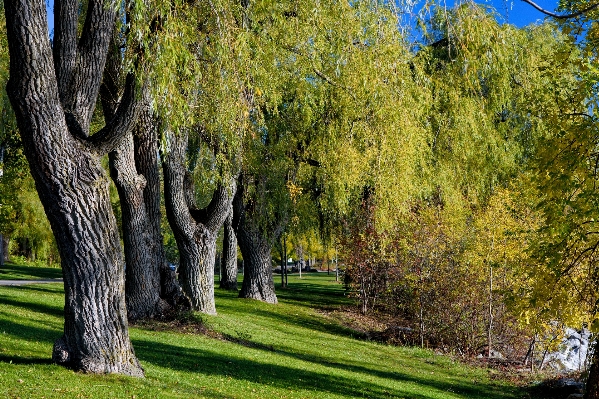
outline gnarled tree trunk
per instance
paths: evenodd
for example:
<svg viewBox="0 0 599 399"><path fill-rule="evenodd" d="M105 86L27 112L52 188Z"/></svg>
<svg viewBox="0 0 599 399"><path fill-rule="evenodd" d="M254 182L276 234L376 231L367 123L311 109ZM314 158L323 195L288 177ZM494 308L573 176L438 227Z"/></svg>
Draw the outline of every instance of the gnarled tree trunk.
<svg viewBox="0 0 599 399"><path fill-rule="evenodd" d="M167 216L176 240L180 255L179 278L183 291L190 301L192 309L198 311L209 314L216 314L214 298L214 270L217 234L227 215L234 191L234 184L229 187L220 187L216 190L208 207L202 210L196 210L193 189L193 183L185 165L187 142L187 134L176 135L168 134L169 146L163 162L165 195Z"/></svg>
<svg viewBox="0 0 599 399"><path fill-rule="evenodd" d="M242 287L238 297L245 298L255 299L269 303L277 304L277 298L275 292L272 269L271 248L272 244L268 241L268 235L260 229L254 219L247 215L247 211L243 201L243 185L240 184L233 203L234 213L235 211L233 224L243 258L244 262L244 271ZM272 232L277 237L277 231Z"/></svg>
<svg viewBox="0 0 599 399"><path fill-rule="evenodd" d="M109 181L100 163L101 155L112 149L120 138L131 129L137 116L133 79L129 79L122 103L110 125L88 139L90 121L97 98L109 41L115 22L114 4L91 0L88 7L88 17L77 46L76 30L78 14L70 12L79 4L74 0L65 0L55 15L56 43L54 59L50 47L44 2L29 0L5 0L5 7L10 57L10 78L7 88L16 117L25 152L38 193L53 230L61 257L65 294L65 314L64 335L54 344L53 361L82 371L96 373L119 373L143 377L143 371L135 356L128 333L124 291L124 261L116 224L109 198Z"/></svg>
<svg viewBox="0 0 599 399"><path fill-rule="evenodd" d="M238 291L237 274L238 274L237 259L237 239L233 227L233 210L232 206L224 224L223 250L221 266L222 274L221 272L220 288L233 291Z"/></svg>
<svg viewBox="0 0 599 399"><path fill-rule="evenodd" d="M146 216L148 222L146 234L148 241L147 249L150 253L153 264L150 268L154 274L158 271L158 278L160 287L159 293L162 300L159 307L160 311L178 311L190 309L190 303L183 293L176 277L175 271L171 270L166 259L161 228L162 215L161 210L161 199L158 151L158 133L156 119L152 116L148 104L147 113L142 112L139 123L134 133L135 160L137 171L146 178L146 186L143 192L143 196L145 204ZM164 302L169 305L169 309L163 310Z"/></svg>
<svg viewBox="0 0 599 399"><path fill-rule="evenodd" d="M160 183L158 171L157 144L157 130L149 99L145 92L140 113L134 132L128 134L122 139L116 149L109 154L111 174L119 195L122 214L123 239L126 265L126 302L129 320L160 318L181 308L186 308L181 291L172 272L168 267L165 257L160 226L161 217L160 206ZM105 118L108 123L114 116L123 90L121 49L117 43L117 39L114 35L106 67L100 92Z"/></svg>

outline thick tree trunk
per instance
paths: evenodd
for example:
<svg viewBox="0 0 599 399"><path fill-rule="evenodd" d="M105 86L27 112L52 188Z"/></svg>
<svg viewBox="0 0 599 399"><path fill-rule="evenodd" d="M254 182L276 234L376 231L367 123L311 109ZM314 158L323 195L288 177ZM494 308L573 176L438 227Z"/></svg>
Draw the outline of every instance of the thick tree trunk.
<svg viewBox="0 0 599 399"><path fill-rule="evenodd" d="M592 363L587 378L584 399L599 399L599 349L598 351L599 340L595 339L595 347L592 359Z"/></svg>
<svg viewBox="0 0 599 399"><path fill-rule="evenodd" d="M150 318L161 315L166 310L160 299L160 276L158 264L152 256L150 228L147 217L143 195L146 181L142 175L138 175L135 168L133 134L128 134L121 142L118 148L110 154L110 161L111 173L119 194L122 213L123 240L125 248L126 274L126 282L125 286L127 311L130 320Z"/></svg>
<svg viewBox="0 0 599 399"><path fill-rule="evenodd" d="M235 197L233 206L235 214L233 223L238 241L239 247L244 260L244 271L242 287L238 297L254 299L270 303L276 304L277 300L274 283L272 270L271 245L266 236L246 213L243 201L243 195L241 187Z"/></svg>
<svg viewBox="0 0 599 399"><path fill-rule="evenodd" d="M190 303L183 293L181 288L176 278L176 273L170 269L166 258L161 227L162 216L161 209L161 187L158 160L158 139L157 124L155 118L150 114L149 105L147 109L141 113L139 125L134 133L135 159L137 171L146 178L146 186L143 192L148 228L146 232L148 240L148 250L151 255L151 259L156 266L151 269L159 272L160 296L171 308L165 311L178 311L190 309ZM160 310L165 303L161 303Z"/></svg>
<svg viewBox="0 0 599 399"><path fill-rule="evenodd" d="M237 239L233 227L233 212L231 207L229 214L224 224L223 250L221 266L222 274L221 272L220 288L228 290L237 291L238 287L237 276L238 272L237 261Z"/></svg>
<svg viewBox="0 0 599 399"><path fill-rule="evenodd" d="M55 342L52 356L54 361L86 372L99 373L119 373L135 376L143 376L143 371L135 355L129 339L124 294L124 261L116 224L109 198L109 183L100 161L103 148L110 148L115 144L109 139L119 137L130 128L136 116L132 90L127 91L125 105L111 128L103 131L93 140L96 144L87 142L85 126L89 126L90 104L95 102L106 57L107 42L114 25L114 6L91 0L88 9L90 15L80 43L83 50L78 58L77 77L73 77L69 91L76 100L71 102L74 125L68 126L64 107L60 100L58 84L47 34L46 11L43 2L23 0L5 0L5 7L10 57L10 78L7 88L16 117L25 151L38 193L53 230L61 257L65 295L65 314L64 335ZM75 82L84 82L85 87L78 86Z"/></svg>
<svg viewBox="0 0 599 399"><path fill-rule="evenodd" d="M133 133L128 133L120 142L116 149L109 154L110 171L119 195L122 214L122 224L126 269L126 282L125 287L127 311L129 320L147 319L162 315L167 308L160 298L160 276L158 264L152 257L150 227L146 209L144 193L147 183L143 175L139 174L136 168ZM121 57L120 50L113 35L100 93L105 119L107 123L114 118L122 90ZM136 128L138 130L152 129L152 115L148 100L146 100Z"/></svg>
<svg viewBox="0 0 599 399"><path fill-rule="evenodd" d="M118 147L109 154L111 174L119 195L122 213L122 223L126 265L126 301L129 320L160 318L177 310L187 308L173 272L168 267L165 256L160 225L161 220L160 203L160 184L158 168L156 123L151 108L150 99L146 96L134 131L122 139ZM105 117L107 123L114 117L123 89L121 50L117 44L117 39L113 36L110 53L105 70L100 93Z"/></svg>
<svg viewBox="0 0 599 399"><path fill-rule="evenodd" d="M179 278L183 291L189 299L193 310L209 314L216 314L214 299L214 270L217 232L227 216L234 191L234 187L221 187L216 190L210 203L206 209L202 210L195 209L193 194L193 184L185 165L187 142L187 134L178 136L169 134L169 147L163 161L165 195L167 216L177 242L180 256Z"/></svg>

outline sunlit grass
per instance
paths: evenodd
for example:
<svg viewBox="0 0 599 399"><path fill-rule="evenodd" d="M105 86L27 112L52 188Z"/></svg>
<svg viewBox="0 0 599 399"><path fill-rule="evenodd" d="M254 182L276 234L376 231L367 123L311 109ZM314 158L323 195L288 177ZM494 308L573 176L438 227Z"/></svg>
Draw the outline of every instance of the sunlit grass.
<svg viewBox="0 0 599 399"><path fill-rule="evenodd" d="M348 302L341 285L334 282L334 276L309 274L301 279L290 277L290 289L278 291L280 304L270 305L255 301L238 299L236 294L217 290L217 316L203 316L203 321L223 338L215 338L182 331L158 331L152 326L133 327L130 332L136 352L146 371L146 379L136 379L113 375L99 376L76 373L53 364L49 361L53 341L61 335L63 298L61 284L50 284L0 288L0 397L15 398L304 398L518 398L527 397L524 392L504 382L490 380L487 371L466 366L427 350L387 346L354 338L358 334L321 314L317 308L332 308Z"/></svg>

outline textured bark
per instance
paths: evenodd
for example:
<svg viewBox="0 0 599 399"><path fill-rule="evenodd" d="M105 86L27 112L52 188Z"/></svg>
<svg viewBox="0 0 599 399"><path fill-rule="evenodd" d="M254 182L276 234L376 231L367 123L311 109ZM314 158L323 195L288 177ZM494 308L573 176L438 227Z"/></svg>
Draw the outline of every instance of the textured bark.
<svg viewBox="0 0 599 399"><path fill-rule="evenodd" d="M126 301L129 320L161 318L178 310L186 308L180 288L177 283L173 272L168 267L165 256L160 225L161 218L160 205L160 184L158 168L156 123L152 113L150 99L146 96L143 100L140 114L134 132L126 135L115 150L109 154L111 174L119 195L122 213L122 224L126 266ZM123 88L121 51L114 36L113 37L100 91L105 118L107 123L115 117Z"/></svg>
<svg viewBox="0 0 599 399"><path fill-rule="evenodd" d="M160 277L158 264L152 257L150 227L144 199L144 190L147 184L146 180L143 175L137 173L135 159L133 133L128 133L120 142L116 149L109 154L110 172L118 192L121 206L123 238L126 266L125 293L128 316L129 320L152 318L166 310L167 306L163 306L160 297ZM107 61L102 85L100 91L105 119L108 123L115 115L120 99L120 80L121 70L120 51L114 40L111 44L110 56ZM136 128L140 130L152 128L152 118L150 106L146 100Z"/></svg>
<svg viewBox="0 0 599 399"><path fill-rule="evenodd" d="M231 208L224 224L223 249L221 267L222 273L221 271L220 287L227 290L236 291L238 290L237 276L238 272L237 261L237 239L233 227L233 209Z"/></svg>
<svg viewBox="0 0 599 399"><path fill-rule="evenodd" d="M151 258L156 266L152 266L152 270L159 272L160 296L162 300L159 309L163 312L174 312L190 309L189 300L185 297L177 280L175 272L170 269L165 254L161 224L162 217L161 208L161 196L158 151L158 137L156 120L149 112L149 107L141 115L139 124L134 133L135 162L137 171L146 178L146 186L143 192L143 199L145 203L146 216L148 223L146 234L148 235L148 250L151 254ZM164 309L165 301L169 308Z"/></svg>
<svg viewBox="0 0 599 399"><path fill-rule="evenodd" d="M152 257L150 227L148 222L143 193L146 183L145 177L137 174L135 167L133 138L132 134L128 134L122 141L118 148L109 155L112 176L118 191L121 205L122 217L123 240L125 249L126 273L126 302L129 320L134 320L154 317L162 312L160 296L160 276L158 264Z"/></svg>
<svg viewBox="0 0 599 399"><path fill-rule="evenodd" d="M239 187L234 200L233 205L235 214L233 223L238 242L244 261L244 273L242 287L238 297L254 299L270 303L276 304L277 300L273 278L272 268L271 249L272 245L268 238L266 232L261 231L254 219L248 215L243 202L243 192L242 187ZM277 231L273 231L273 236L278 237Z"/></svg>
<svg viewBox="0 0 599 399"><path fill-rule="evenodd" d="M179 275L179 281L185 294L189 299L193 310L209 314L216 314L214 299L214 268L216 249L216 239L218 231L226 217L231 203L234 187L219 187L215 192L211 202L206 209L200 210L195 209L191 179L185 165L187 142L187 135L179 135L169 134L169 147L163 162L165 194L167 216L177 242L180 256Z"/></svg>
<svg viewBox="0 0 599 399"><path fill-rule="evenodd" d="M599 341L596 339L595 345L595 349L593 354L591 367L590 367L586 383L586 387L584 397L584 399L599 399L599 351L597 347Z"/></svg>
<svg viewBox="0 0 599 399"><path fill-rule="evenodd" d="M105 35L110 37L114 24L114 4L92 1L89 5L90 15L84 29L83 37L91 34L92 40L81 40L78 47L77 64L70 86L77 98L70 110L61 103L52 54L47 36L46 10L43 2L23 0L5 0L5 8L10 57L10 78L7 88L16 117L25 152L38 193L52 227L61 257L65 294L65 314L64 335L56 341L53 351L53 361L87 372L98 373L120 373L135 376L143 376L143 371L135 356L128 334L124 292L124 262L116 224L109 198L109 182L100 162L101 155L95 146L83 141L91 116L87 104L95 104L107 50L107 41L100 38ZM129 121L124 119L124 111L120 111L119 132L113 131L106 137L116 137L130 129L136 116L135 107L127 102ZM68 125L66 111L84 116L76 129ZM103 139L104 145L115 145Z"/></svg>

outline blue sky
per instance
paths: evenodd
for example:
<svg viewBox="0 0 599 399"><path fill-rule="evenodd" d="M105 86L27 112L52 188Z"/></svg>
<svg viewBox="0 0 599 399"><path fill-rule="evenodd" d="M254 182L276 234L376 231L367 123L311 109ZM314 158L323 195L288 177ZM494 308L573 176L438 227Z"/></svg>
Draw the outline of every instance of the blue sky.
<svg viewBox="0 0 599 399"><path fill-rule="evenodd" d="M522 27L527 25L545 19L543 14L521 0L476 0L480 3L489 5L495 8L502 17L504 22L508 22L517 26ZM559 0L534 0L536 4L548 10L555 11ZM52 33L53 27L52 11L54 0L46 0L49 17L49 29ZM456 0L445 0L450 8Z"/></svg>
<svg viewBox="0 0 599 399"><path fill-rule="evenodd" d="M545 17L545 15L538 11L528 4L527 4L520 0L494 0L480 1L477 2L490 5L495 8L500 15L509 23L522 27L539 20L542 21ZM534 0L535 3L545 9L551 11L555 11L558 4L558 0Z"/></svg>

